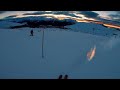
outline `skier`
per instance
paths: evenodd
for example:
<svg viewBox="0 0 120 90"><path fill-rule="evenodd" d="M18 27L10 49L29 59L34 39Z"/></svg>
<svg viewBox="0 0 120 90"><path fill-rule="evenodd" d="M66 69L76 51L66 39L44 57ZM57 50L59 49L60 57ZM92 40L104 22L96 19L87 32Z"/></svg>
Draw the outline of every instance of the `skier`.
<svg viewBox="0 0 120 90"><path fill-rule="evenodd" d="M31 35L29 36L33 36L33 30L30 31Z"/></svg>

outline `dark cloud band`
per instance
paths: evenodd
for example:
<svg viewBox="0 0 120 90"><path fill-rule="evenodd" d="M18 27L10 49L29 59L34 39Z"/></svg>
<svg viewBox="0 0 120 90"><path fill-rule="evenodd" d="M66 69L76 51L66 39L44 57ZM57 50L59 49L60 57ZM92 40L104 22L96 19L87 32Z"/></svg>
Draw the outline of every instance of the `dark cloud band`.
<svg viewBox="0 0 120 90"><path fill-rule="evenodd" d="M0 11L0 14L7 12L5 11Z"/></svg>
<svg viewBox="0 0 120 90"><path fill-rule="evenodd" d="M80 11L77 13L84 15L86 17L90 18L94 18L98 17L99 14L91 11Z"/></svg>

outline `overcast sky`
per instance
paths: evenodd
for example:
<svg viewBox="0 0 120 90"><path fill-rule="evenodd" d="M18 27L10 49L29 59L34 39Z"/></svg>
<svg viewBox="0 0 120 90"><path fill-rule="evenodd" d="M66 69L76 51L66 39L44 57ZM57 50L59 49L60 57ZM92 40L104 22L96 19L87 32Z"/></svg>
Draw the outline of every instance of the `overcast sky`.
<svg viewBox="0 0 120 90"><path fill-rule="evenodd" d="M62 15L66 16L75 17L83 19L90 19L101 20L108 19L106 20L111 20L115 21L120 22L120 11L0 11L0 19L7 17L8 18L12 18L18 16L16 17L20 17L23 16L21 17L28 16L33 15L31 16L42 15L47 14L55 16L56 15Z"/></svg>
<svg viewBox="0 0 120 90"><path fill-rule="evenodd" d="M31 13L38 12L42 12L43 13L45 11L0 11L0 18L3 18L7 16L14 15L20 15L26 13ZM117 14L115 13L119 11L90 11L88 12L97 13L101 16L106 17L111 14ZM67 12L65 11L60 11L63 12ZM83 11L81 12L85 12L87 11ZM53 12L55 12L54 10ZM68 12L70 12L69 10ZM79 10L78 12L80 12ZM52 12L52 11L51 10L51 12ZM57 11L56 10L56 12L57 12Z"/></svg>

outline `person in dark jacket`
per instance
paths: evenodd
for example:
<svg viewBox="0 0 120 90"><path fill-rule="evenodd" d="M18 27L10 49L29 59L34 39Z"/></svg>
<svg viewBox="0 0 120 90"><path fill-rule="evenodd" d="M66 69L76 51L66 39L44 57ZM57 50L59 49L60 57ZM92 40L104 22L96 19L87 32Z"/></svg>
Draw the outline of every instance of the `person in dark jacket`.
<svg viewBox="0 0 120 90"><path fill-rule="evenodd" d="M29 36L33 36L33 30L30 31L31 35Z"/></svg>

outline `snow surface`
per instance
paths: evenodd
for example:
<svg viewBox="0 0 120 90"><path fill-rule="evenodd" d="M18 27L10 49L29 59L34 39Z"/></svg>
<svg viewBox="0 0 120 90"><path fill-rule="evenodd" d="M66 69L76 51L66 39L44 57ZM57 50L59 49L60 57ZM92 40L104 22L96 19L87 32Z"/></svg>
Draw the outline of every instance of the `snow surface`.
<svg viewBox="0 0 120 90"><path fill-rule="evenodd" d="M68 30L52 28L45 28L47 29L39 28L34 28L34 37L30 36L30 32L31 28L9 29L0 29L0 78L3 79L8 79L6 78L13 79L45 79L57 79L60 74L64 75L67 74L69 79L112 79L116 79L120 78L120 54L119 56L120 50L120 37L119 39L120 32L114 29L104 27L100 25L88 23L77 23L77 24L69 26L67 26L73 28L69 30ZM92 60L89 61L87 57L87 53L95 46L96 46L96 51L95 55ZM41 46L42 48L42 33L44 29L44 58L42 58L41 51L42 51ZM114 37L113 33L117 33L119 35L115 36ZM105 33L109 34L107 38ZM95 28L94 32L93 33L93 28Z"/></svg>

